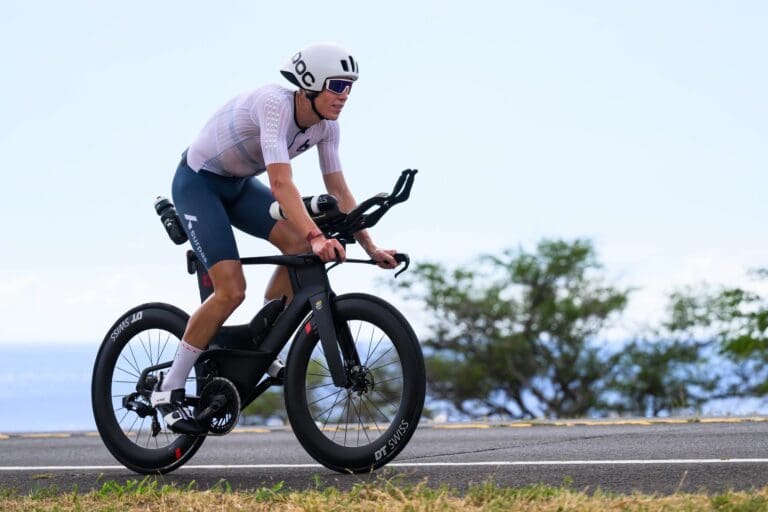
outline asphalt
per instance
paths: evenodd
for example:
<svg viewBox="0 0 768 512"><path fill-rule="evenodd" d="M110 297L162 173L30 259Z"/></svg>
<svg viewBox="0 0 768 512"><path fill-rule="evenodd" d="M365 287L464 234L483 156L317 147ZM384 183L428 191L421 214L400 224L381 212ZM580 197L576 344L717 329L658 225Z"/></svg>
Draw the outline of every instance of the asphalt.
<svg viewBox="0 0 768 512"><path fill-rule="evenodd" d="M226 436L207 439L198 453L183 467L169 475L157 477L161 482L206 489L221 484L223 478L232 489L248 490L282 483L283 488L302 489L332 486L346 490L356 483L388 480L433 486L446 485L465 491L470 485L492 480L499 485L517 487L530 484L568 485L579 490L627 493L635 491L664 494L691 491L718 492L759 488L768 485L768 418L725 418L721 419L648 421L644 420L602 422L596 421L435 425L420 427L405 450L388 467L368 475L341 475L319 465L305 453L289 429L242 428ZM26 493L41 488L61 491L98 489L108 480L120 482L144 478L120 466L108 452L95 432L0 434L0 488Z"/></svg>

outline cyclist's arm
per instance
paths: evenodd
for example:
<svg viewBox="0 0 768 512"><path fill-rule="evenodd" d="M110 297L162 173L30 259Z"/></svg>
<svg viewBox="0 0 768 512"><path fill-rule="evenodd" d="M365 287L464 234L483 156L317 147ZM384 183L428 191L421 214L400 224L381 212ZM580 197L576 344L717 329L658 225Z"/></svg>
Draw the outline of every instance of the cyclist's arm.
<svg viewBox="0 0 768 512"><path fill-rule="evenodd" d="M292 179L292 170L289 163L275 163L267 165L267 171L272 192L289 221L303 237L313 233L321 233L314 221L310 218L303 203L299 192ZM312 250L319 256L327 261L335 259L334 249L338 252L340 257L344 260L345 256L342 246L335 239L327 240L321 235L311 240Z"/></svg>
<svg viewBox="0 0 768 512"><path fill-rule="evenodd" d="M343 172L338 171L329 173L323 174L324 183L329 194L333 195L338 199L339 209L346 214L357 206L356 202L346 183ZM370 257L376 261L384 268L394 268L397 264L393 257L396 251L379 249L372 240L367 230L360 230L354 234L356 240Z"/></svg>
<svg viewBox="0 0 768 512"><path fill-rule="evenodd" d="M329 194L333 195L338 201L339 208L343 213L347 213L355 208L357 204L353 196L346 183L343 172L339 171L330 173L323 174L324 183ZM355 233L355 238L364 250L368 253L375 249L375 245L372 240L367 230L362 230Z"/></svg>

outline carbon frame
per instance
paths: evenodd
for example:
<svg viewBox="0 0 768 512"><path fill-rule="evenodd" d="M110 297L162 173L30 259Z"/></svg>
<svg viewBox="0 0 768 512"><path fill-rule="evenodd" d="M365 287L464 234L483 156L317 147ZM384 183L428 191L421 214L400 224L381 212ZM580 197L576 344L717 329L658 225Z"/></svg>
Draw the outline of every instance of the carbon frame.
<svg viewBox="0 0 768 512"><path fill-rule="evenodd" d="M274 383L274 379L268 379L259 383L269 367L308 315L313 314L308 328L317 330L334 384L338 387L347 387L348 380L339 346L343 344L342 349L349 366L360 363L353 344L347 343L352 337L343 332L340 340L337 333L333 313L333 300L335 296L330 285L325 264L314 254L241 258L242 265L261 264L281 265L287 267L295 297L278 317L266 336L257 346L251 341L249 325L226 326L221 328L201 357L199 364L213 366L209 370L232 381L241 393L243 407ZM191 250L187 252L188 272L196 274L201 298L203 302L213 291L212 284L205 268Z"/></svg>

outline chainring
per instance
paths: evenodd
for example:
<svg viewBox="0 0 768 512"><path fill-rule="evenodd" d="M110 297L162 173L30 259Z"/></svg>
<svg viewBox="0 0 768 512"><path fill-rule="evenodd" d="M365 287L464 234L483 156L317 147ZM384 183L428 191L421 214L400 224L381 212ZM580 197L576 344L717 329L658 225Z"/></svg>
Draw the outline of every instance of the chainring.
<svg viewBox="0 0 768 512"><path fill-rule="evenodd" d="M219 436L227 434L237 425L241 407L241 403L238 391L234 384L228 379L221 377L215 377L205 386L201 392L199 410L204 411L209 407L216 403L221 404L223 399L223 404L219 410L212 416L208 420L207 428L209 435Z"/></svg>

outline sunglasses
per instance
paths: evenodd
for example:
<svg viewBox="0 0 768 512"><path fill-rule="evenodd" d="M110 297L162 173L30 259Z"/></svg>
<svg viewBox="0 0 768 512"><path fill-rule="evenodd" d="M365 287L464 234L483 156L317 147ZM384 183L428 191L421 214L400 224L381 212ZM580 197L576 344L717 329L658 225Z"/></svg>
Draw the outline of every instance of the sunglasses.
<svg viewBox="0 0 768 512"><path fill-rule="evenodd" d="M348 79L336 78L328 78L325 83L325 89L326 89L336 94L343 94L346 90L346 92L350 92L354 81Z"/></svg>

